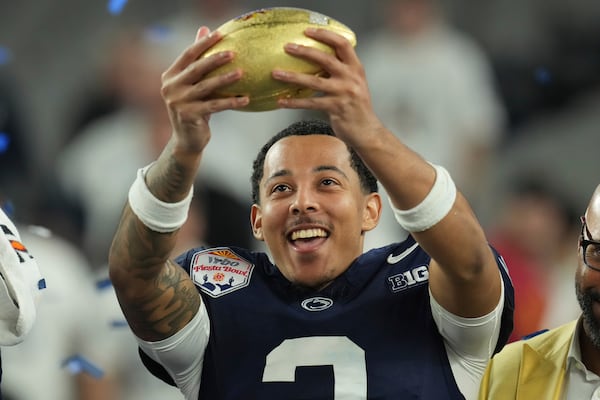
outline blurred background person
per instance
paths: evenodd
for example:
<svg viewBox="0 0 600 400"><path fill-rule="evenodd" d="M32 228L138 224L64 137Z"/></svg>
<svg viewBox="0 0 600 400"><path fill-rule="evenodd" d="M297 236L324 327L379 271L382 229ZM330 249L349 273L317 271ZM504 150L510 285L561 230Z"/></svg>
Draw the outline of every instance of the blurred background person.
<svg viewBox="0 0 600 400"><path fill-rule="evenodd" d="M94 364L97 356L94 340L99 331L100 322L97 317L98 301L95 294L91 271L85 257L69 242L53 235L43 227L27 225L18 225L22 239L38 262L40 270L45 280L46 287L39 303L36 322L25 341L18 346L2 348L3 373L2 392L4 400L31 400L36 399L59 400L101 400L112 399L112 388L109 381L99 376L96 377L84 370L71 370L67 362L70 358L80 356Z"/></svg>
<svg viewBox="0 0 600 400"><path fill-rule="evenodd" d="M82 219L76 226L81 227L81 245L94 268L102 264L105 260L112 232L111 222L117 221L120 211L119 201L126 198L126 183L131 174L123 173L119 165L126 161L133 167L143 166L154 153L155 146L160 146L169 133L167 117L163 106L157 100L160 96L160 84L159 77L165 65L161 60L160 41L146 37L146 32L143 28L133 27L124 30L116 37L113 63L120 68L113 74L116 96L114 111L94 118L70 139L61 150L56 161L56 180L66 199L66 204L74 204Z"/></svg>
<svg viewBox="0 0 600 400"><path fill-rule="evenodd" d="M409 145L428 159L446 165L456 178L458 186L471 195L485 174L490 155L494 152L503 135L505 113L503 103L496 90L492 67L485 51L471 36L455 27L445 15L440 3L436 0L388 0L380 8L383 16L381 28L364 37L358 45L366 62L365 67L373 93L373 100L379 113Z"/></svg>
<svg viewBox="0 0 600 400"><path fill-rule="evenodd" d="M486 179L487 168L503 134L505 113L502 102L496 91L492 68L484 50L467 34L458 30L446 17L440 4L435 0L391 0L383 2L379 9L382 16L381 27L363 38L358 45L364 61L375 109L384 122L408 145L429 160L446 166L455 178L457 185L473 202L477 210L480 181Z"/></svg>
<svg viewBox="0 0 600 400"><path fill-rule="evenodd" d="M488 230L489 240L501 253L506 262L515 290L514 329L509 340L513 341L543 329L549 329L571 320L577 316L579 310L572 284L572 276L576 267L574 263L576 248L571 245L577 238L578 217L573 206L553 185L543 173L533 174L515 178L508 192L501 200Z"/></svg>
<svg viewBox="0 0 600 400"><path fill-rule="evenodd" d="M7 215L0 207L0 347L13 346L21 343L29 333L35 323L41 290L45 288L45 282L41 274L36 260L25 246L15 225ZM2 366L0 360L0 384L2 376ZM0 398L2 398L1 389Z"/></svg>

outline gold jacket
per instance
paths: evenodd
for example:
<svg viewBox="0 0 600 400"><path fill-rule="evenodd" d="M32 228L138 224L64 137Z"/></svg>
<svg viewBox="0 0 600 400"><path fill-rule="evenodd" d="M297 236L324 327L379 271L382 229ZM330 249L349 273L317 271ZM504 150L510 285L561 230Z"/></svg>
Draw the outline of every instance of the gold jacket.
<svg viewBox="0 0 600 400"><path fill-rule="evenodd" d="M532 338L508 344L502 351L495 355L489 363L483 377L479 394L479 400L560 400L563 394L566 371L567 356L577 323L575 320Z"/></svg>

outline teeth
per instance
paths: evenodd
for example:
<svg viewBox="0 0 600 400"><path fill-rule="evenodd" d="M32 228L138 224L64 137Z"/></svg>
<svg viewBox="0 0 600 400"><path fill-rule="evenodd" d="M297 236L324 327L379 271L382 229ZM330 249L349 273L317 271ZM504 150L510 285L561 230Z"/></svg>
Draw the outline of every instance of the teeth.
<svg viewBox="0 0 600 400"><path fill-rule="evenodd" d="M316 228L312 228L314 229L308 229L296 231L293 232L291 236L291 240L304 239L312 238L317 237L325 237L327 236L326 232L322 229Z"/></svg>

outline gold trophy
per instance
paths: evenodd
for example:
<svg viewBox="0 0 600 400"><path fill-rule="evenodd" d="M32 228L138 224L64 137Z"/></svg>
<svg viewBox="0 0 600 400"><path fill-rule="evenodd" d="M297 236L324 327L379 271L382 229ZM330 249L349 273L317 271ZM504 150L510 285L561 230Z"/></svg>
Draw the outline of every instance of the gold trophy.
<svg viewBox="0 0 600 400"><path fill-rule="evenodd" d="M243 77L238 81L216 92L216 97L248 96L251 102L240 111L266 111L276 109L278 98L300 98L313 96L315 92L310 89L284 83L271 78L272 69L279 69L318 75L323 73L320 67L308 61L286 54L283 47L287 43L294 43L319 49L331 53L334 49L304 35L304 30L309 27L328 29L346 37L355 47L356 37L353 31L343 24L325 15L305 9L288 7L275 7L252 11L230 20L216 29L223 34L222 40L205 53L203 57L225 50L233 51L236 55L233 61L212 72L209 76L231 71L238 68L243 69Z"/></svg>

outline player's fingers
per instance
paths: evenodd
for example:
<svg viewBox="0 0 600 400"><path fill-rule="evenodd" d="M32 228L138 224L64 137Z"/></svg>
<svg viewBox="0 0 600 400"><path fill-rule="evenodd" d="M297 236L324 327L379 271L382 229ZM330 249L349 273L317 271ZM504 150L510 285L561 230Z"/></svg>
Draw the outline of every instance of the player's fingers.
<svg viewBox="0 0 600 400"><path fill-rule="evenodd" d="M196 119L200 116L205 116L222 111L242 108L248 104L249 100L247 97L231 97L227 98L218 98L205 101L200 101L187 103L179 109L179 114L182 121L188 121Z"/></svg>
<svg viewBox="0 0 600 400"><path fill-rule="evenodd" d="M202 79L197 82L190 84L183 84L171 81L166 84L162 87L162 95L168 108L176 112L180 109L186 108L188 104L194 104L203 101L209 102L217 97L215 94L218 89L231 84L242 78L242 69L236 69L236 70L223 74L216 75L206 79ZM240 99L242 103L248 100Z"/></svg>
<svg viewBox="0 0 600 400"><path fill-rule="evenodd" d="M336 55L341 61L345 63L358 61L358 57L351 42L345 37L337 33L327 29L309 28L305 30L305 35L330 46L330 47L334 49Z"/></svg>
<svg viewBox="0 0 600 400"><path fill-rule="evenodd" d="M335 89L335 85L324 75L313 75L275 69L272 73L274 79L294 85L311 89L318 92L323 92L330 93Z"/></svg>
<svg viewBox="0 0 600 400"><path fill-rule="evenodd" d="M182 71L177 78L182 84L194 84L204 79L207 74L215 70L221 66L230 62L234 58L235 54L231 51L223 51L211 55L207 57L203 57L196 60L191 63Z"/></svg>
<svg viewBox="0 0 600 400"><path fill-rule="evenodd" d="M184 70L192 63L199 58L202 54L219 41L221 40L222 36L218 31L208 32L200 27L198 34L197 40L184 50L164 73L163 75L168 77L178 73ZM201 31L204 36L200 36Z"/></svg>
<svg viewBox="0 0 600 400"><path fill-rule="evenodd" d="M237 69L232 71L205 79L202 80L190 86L189 92L187 96L189 100L206 99L213 98L215 97L214 93L219 89L232 84L235 82L240 80L243 74L242 69Z"/></svg>
<svg viewBox="0 0 600 400"><path fill-rule="evenodd" d="M280 108L293 109L312 110L319 111L328 112L329 106L328 108L327 100L323 97L315 96L317 97L303 98L284 98L278 99L277 103Z"/></svg>
<svg viewBox="0 0 600 400"><path fill-rule="evenodd" d="M205 26L201 26L198 30L197 32L196 39L195 41L199 41L202 38L206 36L210 33L210 29L209 28Z"/></svg>

